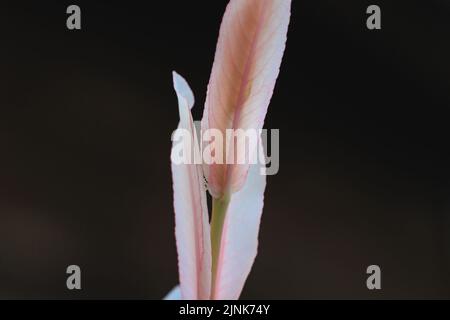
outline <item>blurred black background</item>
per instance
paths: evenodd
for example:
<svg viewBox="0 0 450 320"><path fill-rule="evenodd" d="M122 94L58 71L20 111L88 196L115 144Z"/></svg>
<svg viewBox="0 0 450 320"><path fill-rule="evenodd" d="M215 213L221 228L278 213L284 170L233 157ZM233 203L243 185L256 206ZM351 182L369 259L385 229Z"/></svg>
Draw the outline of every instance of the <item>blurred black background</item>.
<svg viewBox="0 0 450 320"><path fill-rule="evenodd" d="M187 78L196 96L195 117L200 120L220 23L227 1L79 1L1 2L0 14L0 298L133 298L160 299L178 282L170 165L170 136L178 121L177 103L170 79L174 69ZM450 157L448 153L450 90L450 6L447 1L294 0L286 54L266 120L266 128L280 128L280 174L268 178L258 257L241 298L292 299L315 298L450 298ZM82 7L82 31L69 31L66 27L66 7L72 3ZM366 290L366 267L377 263L382 269L382 291ZM82 291L66 290L66 266L76 264L82 268ZM382 30L370 31L366 28L366 7L377 3L382 9Z"/></svg>

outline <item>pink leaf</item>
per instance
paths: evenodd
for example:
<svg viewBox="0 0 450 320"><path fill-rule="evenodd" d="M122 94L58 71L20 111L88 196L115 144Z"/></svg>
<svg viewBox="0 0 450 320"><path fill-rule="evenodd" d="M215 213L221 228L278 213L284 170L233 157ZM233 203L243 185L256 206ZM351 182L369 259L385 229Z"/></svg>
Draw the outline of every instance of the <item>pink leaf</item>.
<svg viewBox="0 0 450 320"><path fill-rule="evenodd" d="M172 168L174 199L175 219L176 226L175 230L178 256L181 295L182 299L209 299L211 282L211 254L210 231L206 198L206 192L201 167L195 164L175 164L172 160ZM191 146L197 146L194 125L190 110L195 102L192 92L187 83L183 78L174 72L173 77L174 85L178 98L180 121L178 128L187 130L192 138L190 141L183 140L178 143L187 143Z"/></svg>
<svg viewBox="0 0 450 320"><path fill-rule="evenodd" d="M248 275L251 269L257 253L259 227L263 208L264 192L266 184L266 176L260 173L261 165L250 165L248 178L243 188L232 196L227 212L222 235L220 253L218 261L215 289L212 295L213 299L223 300L238 299Z"/></svg>
<svg viewBox="0 0 450 320"><path fill-rule="evenodd" d="M209 84L202 123L202 129L214 128L222 131L224 138L226 129L258 129L262 128L264 120L278 74L285 46L290 15L291 0L231 0L227 7L221 26L214 62ZM235 192L242 188L246 178L249 163L244 164L212 164L205 170L209 190L215 198L220 198L226 191ZM235 147L234 155L242 151L248 154L254 151ZM225 149L222 153L227 154Z"/></svg>

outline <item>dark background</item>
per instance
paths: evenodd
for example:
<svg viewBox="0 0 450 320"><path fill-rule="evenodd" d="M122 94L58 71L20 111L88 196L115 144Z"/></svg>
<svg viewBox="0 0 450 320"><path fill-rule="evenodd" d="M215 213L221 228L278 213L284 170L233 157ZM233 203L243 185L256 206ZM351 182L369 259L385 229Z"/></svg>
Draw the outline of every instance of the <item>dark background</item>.
<svg viewBox="0 0 450 320"><path fill-rule="evenodd" d="M187 77L197 98L194 116L200 120L220 23L227 1L79 1L1 2L0 12L0 298L161 298L178 282L170 165L170 136L178 121L177 104L171 81L172 69ZM268 178L258 256L241 298L295 299L314 298L450 298L450 158L448 154L450 90L450 5L445 0L374 1L294 0L286 54L266 120L266 128L280 128L280 174ZM66 30L66 7L77 3L82 9L82 31ZM366 267L377 263L382 269L382 291L366 290ZM66 266L76 264L82 268L82 291L66 290ZM370 31L366 28L366 7L377 3L382 9L382 30Z"/></svg>

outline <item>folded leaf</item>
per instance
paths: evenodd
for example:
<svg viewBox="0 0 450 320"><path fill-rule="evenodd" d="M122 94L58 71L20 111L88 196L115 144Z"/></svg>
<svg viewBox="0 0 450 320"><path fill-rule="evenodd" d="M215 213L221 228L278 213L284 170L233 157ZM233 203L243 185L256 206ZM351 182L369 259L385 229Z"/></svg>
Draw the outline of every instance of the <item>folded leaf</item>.
<svg viewBox="0 0 450 320"><path fill-rule="evenodd" d="M248 178L243 188L239 191L232 195L231 200L226 215L222 234L221 245L218 261L216 280L212 294L212 299L225 300L229 300L238 299L257 254L259 227L263 208L264 192L266 184L266 176L260 174L261 165L251 165L249 171Z"/></svg>
<svg viewBox="0 0 450 320"><path fill-rule="evenodd" d="M291 0L231 0L227 7L221 26L213 67L208 88L202 124L202 130L212 128L221 130L225 138L225 129L260 129L263 125L264 120L278 74L285 46L290 15ZM227 192L235 192L242 188L245 181L248 169L249 161L244 164L228 165L224 162L237 162L231 158L223 158L224 164L213 164L206 168L205 172L210 193L216 198L220 198ZM221 153L227 157L232 155L245 154L248 160L254 150L250 150L241 144L235 145L233 152L223 149Z"/></svg>
<svg viewBox="0 0 450 320"><path fill-rule="evenodd" d="M194 164L176 164L172 161L172 169L175 217L175 229L177 248L181 295L182 299L209 299L211 283L211 253L210 230L206 197L206 191L201 166ZM174 87L178 98L180 121L178 128L187 130L192 138L189 141L185 139L177 143L185 143L187 148L198 148L195 129L190 110L195 102L192 92L187 83L181 76L174 72L173 77Z"/></svg>

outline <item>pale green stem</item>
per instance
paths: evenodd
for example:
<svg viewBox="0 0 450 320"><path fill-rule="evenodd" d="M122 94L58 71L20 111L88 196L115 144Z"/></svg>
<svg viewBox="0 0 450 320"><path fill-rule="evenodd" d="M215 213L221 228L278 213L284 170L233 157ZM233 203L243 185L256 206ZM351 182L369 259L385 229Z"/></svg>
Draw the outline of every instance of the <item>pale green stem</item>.
<svg viewBox="0 0 450 320"><path fill-rule="evenodd" d="M216 280L217 272L218 260L220 253L221 241L223 228L227 210L229 204L230 198L229 194L225 194L222 198L218 199L213 198L213 203L211 223L211 239L212 261L212 279L211 294L211 298L214 299L215 284Z"/></svg>

